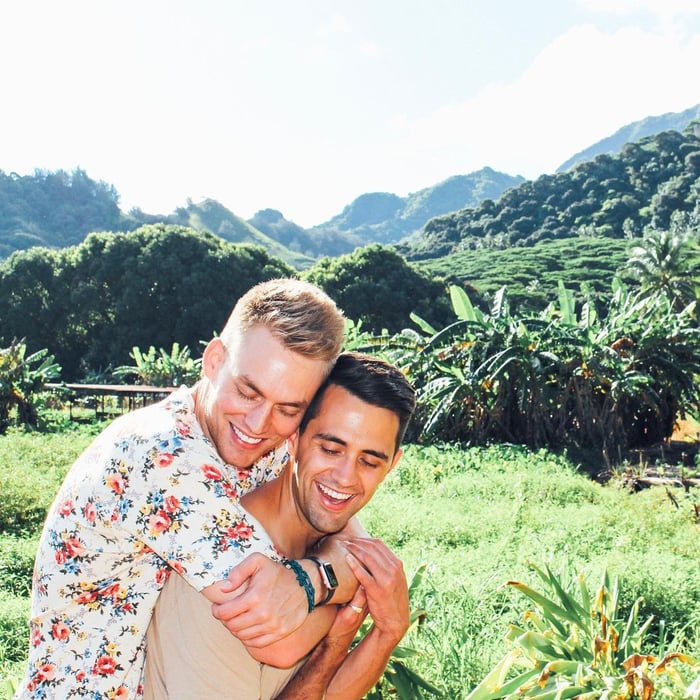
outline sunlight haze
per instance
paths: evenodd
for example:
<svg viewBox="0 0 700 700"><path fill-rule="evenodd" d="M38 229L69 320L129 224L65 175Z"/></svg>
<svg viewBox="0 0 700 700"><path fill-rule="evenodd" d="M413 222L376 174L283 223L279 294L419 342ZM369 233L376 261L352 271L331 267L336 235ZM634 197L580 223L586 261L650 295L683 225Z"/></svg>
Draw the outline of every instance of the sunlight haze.
<svg viewBox="0 0 700 700"><path fill-rule="evenodd" d="M339 0L244 2L240 0L146 1L26 0L0 5L0 82L3 98L0 134L0 170L30 175L36 170L85 169L91 178L115 185L124 211L136 206L148 213L168 214L188 201L213 198L244 219L265 208L279 209L286 218L306 227L326 221L364 192L385 191L403 196L453 176L486 167L529 178L552 172L572 155L634 120L689 108L700 102L696 72L700 62L700 4L694 0L569 0L495 1Z"/></svg>

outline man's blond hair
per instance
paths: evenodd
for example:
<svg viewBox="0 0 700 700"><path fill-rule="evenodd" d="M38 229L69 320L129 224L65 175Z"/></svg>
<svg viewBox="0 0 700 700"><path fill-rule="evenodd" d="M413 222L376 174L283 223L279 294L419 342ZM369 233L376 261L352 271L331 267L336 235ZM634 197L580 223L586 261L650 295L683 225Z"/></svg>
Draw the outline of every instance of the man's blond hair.
<svg viewBox="0 0 700 700"><path fill-rule="evenodd" d="M344 337L345 320L342 312L324 291L312 284L293 278L280 278L258 283L239 298L221 334L221 339L226 347L230 347L247 331L256 326L264 326L288 349L311 359L326 361L330 367L342 348Z"/></svg>

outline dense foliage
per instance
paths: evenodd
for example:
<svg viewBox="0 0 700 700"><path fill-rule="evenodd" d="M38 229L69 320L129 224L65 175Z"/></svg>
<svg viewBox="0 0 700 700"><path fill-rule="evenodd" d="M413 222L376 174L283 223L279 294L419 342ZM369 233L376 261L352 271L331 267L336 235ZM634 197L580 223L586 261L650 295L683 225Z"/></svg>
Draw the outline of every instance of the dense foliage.
<svg viewBox="0 0 700 700"><path fill-rule="evenodd" d="M353 253L333 258L324 258L303 275L305 279L324 289L343 310L348 318L360 322L365 330L377 333L384 331L397 332L410 324L411 313L416 313L434 324L445 324L451 315L445 292L445 286L439 281L430 279L409 264L391 248L375 244L357 250Z"/></svg>
<svg viewBox="0 0 700 700"><path fill-rule="evenodd" d="M0 264L0 345L10 343L13 337L26 337L30 350L49 349L63 368L62 379L69 381L128 363L133 348L170 348L175 341L198 355L201 342L220 330L237 298L254 283L271 277L295 275L293 270L258 247L228 243L218 237L177 226L149 225L125 234L91 234L81 245L57 251L40 248L17 252ZM434 323L445 323L449 310L443 286L416 271L391 249L373 246L336 259L324 259L308 272L308 278L323 288L339 303L349 318L365 323L368 330L386 328L396 332L410 323L410 313L416 311ZM397 300L388 306L387 299Z"/></svg>
<svg viewBox="0 0 700 700"><path fill-rule="evenodd" d="M31 352L47 347L63 369L62 380L77 380L87 373L127 364L133 346L170 348L174 341L199 351L201 341L220 331L236 299L253 284L266 279L293 274L292 269L267 254L262 248L228 243L213 235L174 226L152 225L124 234L90 234L81 245L56 251L38 248L16 253L0 265L0 346L8 344L16 337L24 337Z"/></svg>
<svg viewBox="0 0 700 700"><path fill-rule="evenodd" d="M413 429L423 440L457 440L479 445L495 442L515 442L533 447L575 445L602 451L614 463L625 450L657 443L670 437L677 417L700 407L700 330L696 324L694 300L677 311L674 299L662 293L648 294L646 289L631 291L615 280L609 309L603 318L589 299L577 313L572 294L561 283L559 305L551 305L538 315L512 315L506 300L506 288L497 294L489 314L473 306L462 288L450 288L457 321L437 330L416 316L420 331L407 329L397 334L364 339L369 347L381 350L402 367L418 390L419 405Z"/></svg>
<svg viewBox="0 0 700 700"><path fill-rule="evenodd" d="M15 340L6 348L0 349L0 435L5 433L10 424L10 413L16 410L18 423L34 427L38 426L37 406L39 394L44 391L46 383L58 377L60 373L60 368L45 348L28 355L26 344L22 341Z"/></svg>
<svg viewBox="0 0 700 700"><path fill-rule="evenodd" d="M96 230L111 231L122 230L126 223L120 211L118 194L113 186L90 179L83 170L78 169L70 173L61 170L54 172L38 171L32 176L20 176L14 173L8 174L0 171L0 258L8 256L11 252L35 246L65 247L79 243L90 232Z"/></svg>
<svg viewBox="0 0 700 700"><path fill-rule="evenodd" d="M425 227L421 236L399 250L410 259L443 257L466 249L534 245L537 241L595 235L616 238L642 234L646 227L669 228L673 213L694 211L700 195L700 136L697 122L688 126L684 134L667 131L625 145L619 155L599 155L592 161L581 163L568 172L542 176L505 192L498 201L486 200L476 207L433 219Z"/></svg>

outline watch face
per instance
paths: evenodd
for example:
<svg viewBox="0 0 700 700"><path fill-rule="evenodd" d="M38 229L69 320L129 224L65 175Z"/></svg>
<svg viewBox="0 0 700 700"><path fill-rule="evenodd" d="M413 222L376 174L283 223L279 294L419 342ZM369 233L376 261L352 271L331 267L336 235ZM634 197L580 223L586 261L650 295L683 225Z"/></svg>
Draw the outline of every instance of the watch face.
<svg viewBox="0 0 700 700"><path fill-rule="evenodd" d="M327 563L324 563L321 568L324 573L327 580L325 582L329 589L335 589L338 585L338 581L333 568L331 564Z"/></svg>

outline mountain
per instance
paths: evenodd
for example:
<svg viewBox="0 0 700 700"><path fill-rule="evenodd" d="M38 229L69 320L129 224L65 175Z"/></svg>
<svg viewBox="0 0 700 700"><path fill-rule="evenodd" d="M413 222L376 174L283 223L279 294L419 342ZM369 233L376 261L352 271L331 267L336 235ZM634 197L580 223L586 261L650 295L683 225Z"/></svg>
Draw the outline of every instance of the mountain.
<svg viewBox="0 0 700 700"><path fill-rule="evenodd" d="M314 262L313 259L291 249L273 237L267 235L214 200L207 199L197 204L189 202L186 208L177 208L173 215L167 217L166 223L172 223L190 227L196 230L206 230L230 242L258 245L266 249L269 254L278 258L298 269L310 266Z"/></svg>
<svg viewBox="0 0 700 700"><path fill-rule="evenodd" d="M682 132L692 120L700 118L700 103L681 112L669 113L658 116L650 116L622 127L612 135L601 140L574 155L557 168L557 172L565 172L578 163L593 160L597 155L619 153L626 143L636 141L644 137L670 130Z"/></svg>
<svg viewBox="0 0 700 700"><path fill-rule="evenodd" d="M309 231L315 235L322 234L340 236L349 236L353 247L373 243L392 244L417 234L428 221L434 217L476 205L487 198L496 199L506 190L525 181L523 177L504 174L487 167L470 174L453 176L433 186L422 189L405 197L400 197L395 194L382 192L368 193L361 195L343 209L341 213L325 223L312 227Z"/></svg>
<svg viewBox="0 0 700 700"><path fill-rule="evenodd" d="M310 267L321 257L335 257L374 243L393 245L411 259L436 258L467 247L500 247L530 245L539 239L575 236L588 229L621 236L623 222L638 229L651 221L651 195L679 209L687 208L690 194L684 199L675 193L687 190L687 178L693 178L696 146L690 141L676 143L692 118L700 118L700 104L683 112L651 117L627 126L568 160L557 173L529 181L486 168L469 174L457 175L403 197L387 192L369 192L359 196L328 221L306 229L288 220L276 209L263 209L247 222L213 199L187 205L166 216L153 215L134 209L125 214L118 207L118 194L112 185L91 180L82 169L72 173L37 171L33 177L0 172L0 258L35 245L58 249L79 243L92 231L124 232L159 222L189 226L198 230L207 230L227 240L262 246L272 255L300 270ZM681 149L662 171L636 172L635 160L656 149L662 152L677 147ZM633 161L628 173L620 172L613 154L624 154ZM653 141L653 135L666 134L659 142ZM689 157L685 171L678 164ZM670 172L678 174L680 181L671 180ZM658 168L656 160L649 167Z"/></svg>
<svg viewBox="0 0 700 700"><path fill-rule="evenodd" d="M432 219L426 224L419 237L396 248L409 260L436 259L467 250L534 246L541 241L585 237L600 237L622 239L641 235L647 226L665 229L671 225L672 217L684 214L690 217L700 209L700 128L700 120L686 126L684 133L669 130L625 144L618 155L601 154L564 172L543 176L508 190L497 201L486 199L477 206Z"/></svg>

